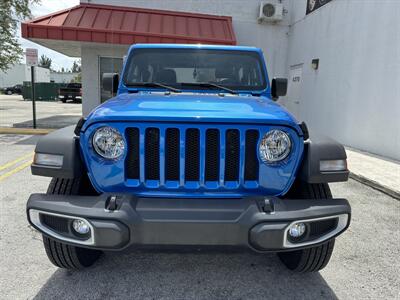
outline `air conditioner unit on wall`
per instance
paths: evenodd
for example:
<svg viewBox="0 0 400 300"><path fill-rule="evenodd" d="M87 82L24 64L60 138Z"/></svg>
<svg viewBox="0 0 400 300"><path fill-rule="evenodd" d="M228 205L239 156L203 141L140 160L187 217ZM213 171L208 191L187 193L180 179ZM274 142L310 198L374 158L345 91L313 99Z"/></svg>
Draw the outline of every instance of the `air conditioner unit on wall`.
<svg viewBox="0 0 400 300"><path fill-rule="evenodd" d="M265 2L261 2L258 20L259 23L266 22L277 22L282 20L283 16L283 6L281 3Z"/></svg>

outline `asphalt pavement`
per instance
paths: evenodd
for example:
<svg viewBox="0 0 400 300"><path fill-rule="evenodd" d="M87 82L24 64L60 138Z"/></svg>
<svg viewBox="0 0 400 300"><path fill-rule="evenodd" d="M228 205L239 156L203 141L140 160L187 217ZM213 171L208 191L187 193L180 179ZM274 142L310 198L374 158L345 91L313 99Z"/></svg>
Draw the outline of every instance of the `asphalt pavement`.
<svg viewBox="0 0 400 300"><path fill-rule="evenodd" d="M72 124L76 124L82 114L82 104L72 103L73 102L65 103L54 101L36 101L36 110L37 124L38 128L61 128ZM32 127L32 101L24 101L21 95L0 95L0 127L12 127L27 128Z"/></svg>
<svg viewBox="0 0 400 300"><path fill-rule="evenodd" d="M400 201L352 180L331 185L334 196L348 198L353 209L352 222L347 232L338 238L330 264L319 273L307 274L295 274L285 269L274 254L261 255L248 252L199 251L195 252L173 251L131 251L107 253L92 268L79 272L75 272L58 269L49 262L42 246L41 235L31 228L26 221L25 205L30 193L45 192L49 182L48 178L32 176L28 167L37 137L18 135L0 135L0 299L230 299L400 299L400 228Z"/></svg>

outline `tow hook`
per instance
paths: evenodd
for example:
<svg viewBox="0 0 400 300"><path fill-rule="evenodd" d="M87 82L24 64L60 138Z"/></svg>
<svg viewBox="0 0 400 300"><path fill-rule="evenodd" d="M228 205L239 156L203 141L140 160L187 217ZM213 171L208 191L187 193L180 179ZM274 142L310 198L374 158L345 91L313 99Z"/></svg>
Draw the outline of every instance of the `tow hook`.
<svg viewBox="0 0 400 300"><path fill-rule="evenodd" d="M265 198L262 204L262 208L263 212L270 214L273 214L275 212L274 208L274 204L273 199L271 199Z"/></svg>
<svg viewBox="0 0 400 300"><path fill-rule="evenodd" d="M106 200L105 205L105 210L111 212L116 210L117 208L117 196L111 196Z"/></svg>

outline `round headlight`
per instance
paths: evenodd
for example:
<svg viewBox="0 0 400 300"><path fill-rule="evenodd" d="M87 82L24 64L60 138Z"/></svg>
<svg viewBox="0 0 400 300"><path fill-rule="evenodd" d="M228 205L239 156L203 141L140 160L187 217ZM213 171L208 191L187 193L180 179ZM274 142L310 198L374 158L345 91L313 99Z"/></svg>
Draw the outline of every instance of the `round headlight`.
<svg viewBox="0 0 400 300"><path fill-rule="evenodd" d="M291 142L290 138L287 133L281 130L271 130L263 136L262 140L259 147L259 153L261 160L265 163L271 163L280 161L284 159L289 155L291 148Z"/></svg>
<svg viewBox="0 0 400 300"><path fill-rule="evenodd" d="M93 137L92 143L96 152L101 156L108 159L116 159L121 157L124 153L125 147L125 143L122 136L117 129L110 127L102 127L97 129Z"/></svg>

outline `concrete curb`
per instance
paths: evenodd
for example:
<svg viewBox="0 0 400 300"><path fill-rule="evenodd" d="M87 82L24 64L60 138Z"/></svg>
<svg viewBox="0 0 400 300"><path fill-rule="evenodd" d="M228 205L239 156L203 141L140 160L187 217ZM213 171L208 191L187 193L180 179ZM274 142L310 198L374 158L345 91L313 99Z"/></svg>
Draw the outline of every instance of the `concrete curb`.
<svg viewBox="0 0 400 300"><path fill-rule="evenodd" d="M56 129L44 129L40 128L40 129L27 128L23 128L5 127L0 127L0 134L15 134L34 135L45 135L55 130Z"/></svg>
<svg viewBox="0 0 400 300"><path fill-rule="evenodd" d="M359 182L379 191L388 195L394 198L395 199L400 201L400 193L397 191L389 188L373 180L367 178L361 175L350 172L350 173L349 177Z"/></svg>

